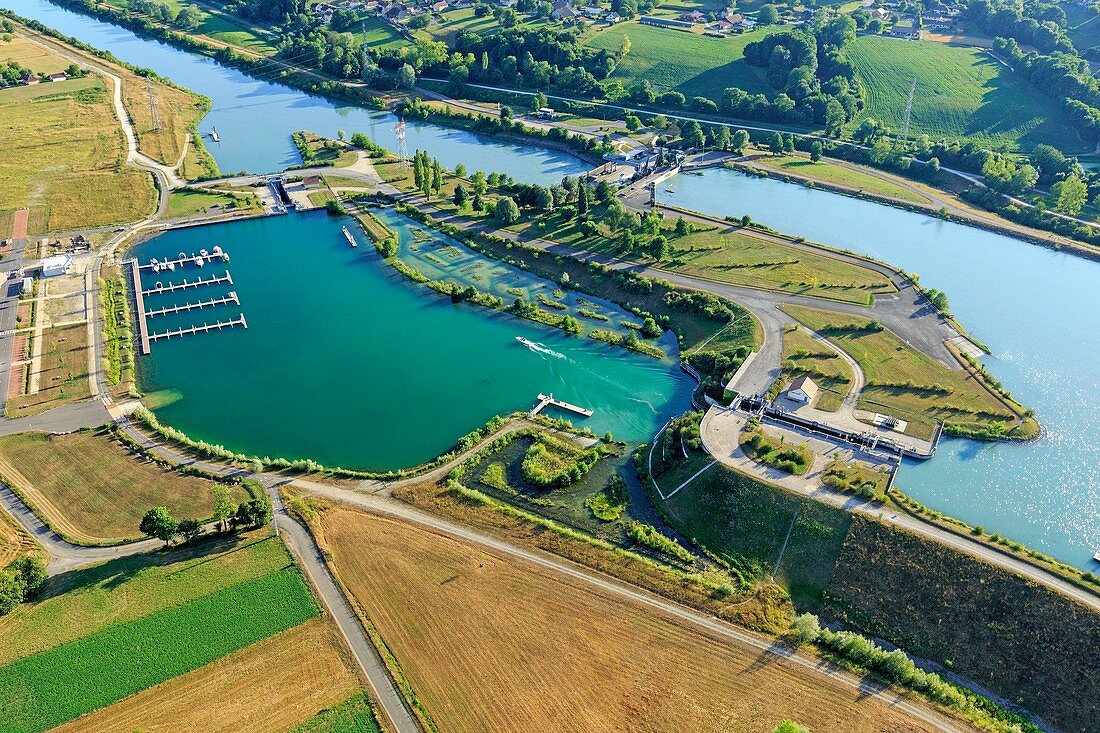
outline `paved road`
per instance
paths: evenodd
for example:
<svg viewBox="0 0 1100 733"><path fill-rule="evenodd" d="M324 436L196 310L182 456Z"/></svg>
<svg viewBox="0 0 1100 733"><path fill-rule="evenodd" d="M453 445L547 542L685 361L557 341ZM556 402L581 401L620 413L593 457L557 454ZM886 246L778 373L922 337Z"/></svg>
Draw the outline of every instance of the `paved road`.
<svg viewBox="0 0 1100 733"><path fill-rule="evenodd" d="M955 723L927 707L913 702L901 695L811 657L799 653L767 637L757 635L723 622L713 617L636 588L556 556L539 553L437 516L425 513L391 498L296 480L295 485L313 494L375 513L402 520L457 539L482 546L495 553L564 577L572 584L642 606L715 635L730 643L751 647L781 662L801 667L804 674L825 676L843 685L858 690L861 694L873 696L917 719L944 731L970 730L968 726Z"/></svg>
<svg viewBox="0 0 1100 733"><path fill-rule="evenodd" d="M93 401L65 404L37 415L14 419L0 417L0 435L7 435L29 431L40 431L54 433L63 433L75 431L84 428L101 426L111 421L111 416L103 402L95 400Z"/></svg>

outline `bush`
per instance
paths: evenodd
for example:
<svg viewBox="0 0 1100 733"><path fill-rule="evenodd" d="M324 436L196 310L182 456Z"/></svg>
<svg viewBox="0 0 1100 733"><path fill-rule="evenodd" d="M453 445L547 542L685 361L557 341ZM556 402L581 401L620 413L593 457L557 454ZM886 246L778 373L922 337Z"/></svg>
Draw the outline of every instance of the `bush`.
<svg viewBox="0 0 1100 733"><path fill-rule="evenodd" d="M541 434L527 451L522 462L521 467L524 479L534 486L541 488L558 488L572 484L582 479L599 458L599 452L593 449L585 450L566 438L555 437L548 434Z"/></svg>

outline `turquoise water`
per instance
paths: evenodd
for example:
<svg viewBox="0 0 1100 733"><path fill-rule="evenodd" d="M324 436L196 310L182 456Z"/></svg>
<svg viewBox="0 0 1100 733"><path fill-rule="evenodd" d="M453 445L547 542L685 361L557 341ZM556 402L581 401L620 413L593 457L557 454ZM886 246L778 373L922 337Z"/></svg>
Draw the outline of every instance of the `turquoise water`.
<svg viewBox="0 0 1100 733"><path fill-rule="evenodd" d="M388 149L398 150L393 128L397 118L389 113L340 104L277 84L253 78L202 56L182 51L163 43L142 38L125 29L52 5L44 0L3 0L2 6L111 53L123 61L150 69L214 100L212 108L199 127L204 134L217 127L222 143L203 139L225 173L248 171L255 173L275 172L301 162L290 136L302 128L335 138L339 129L347 133L362 132ZM408 122L406 131L409 150L426 149L447 168L462 163L472 170L505 172L520 180L547 184L588 170L589 166L570 154L508 142L417 122Z"/></svg>
<svg viewBox="0 0 1100 733"><path fill-rule="evenodd" d="M994 350L985 363L1026 404L1035 407L1045 432L1040 440L1026 445L992 444L946 440L933 461L905 466L900 484L930 506L1001 532L1084 568L1100 544L1100 441L1096 440L1100 410L1100 344L1091 316L1093 295L1100 285L1100 265L983 231L795 185L715 171L701 177L683 176L669 182L676 203L717 214L745 214L783 231L870 254L920 274L925 285L945 289L960 320ZM52 6L44 0L1 0L6 7L110 51L125 60L151 68L214 99L214 107L201 127L216 125L226 141L212 150L224 170L270 171L298 161L288 136L295 130L364 132L391 147L393 116L342 106L229 70L208 59L137 37L129 31ZM521 180L547 182L585 168L570 156L429 126L409 124L409 146L426 148L447 164L507 172ZM224 333L159 344L148 373L167 386L177 379L186 397L163 411L167 419L190 420L196 434L213 438L199 423L201 380L187 365L191 346L196 345L196 368L217 369L247 355L228 344L255 339L259 321L247 332ZM330 463L337 450L358 445L388 466L417 460L400 454L402 441L395 441L392 454L344 433L350 423L343 417L336 431L318 417L293 440L257 450L311 456ZM170 234L157 242L196 245L230 230L233 242L220 242L235 254L264 247L264 222ZM337 359L337 372L302 356L283 362L331 380L352 373L360 383L369 367ZM447 436L416 411L412 418L442 447L477 422L446 414L438 419L449 423ZM423 309L450 309L405 287L394 299L412 315ZM239 283L250 325L257 316L256 304L268 302L260 285ZM482 334L503 319L467 313L471 330L486 344L506 333ZM228 414L222 400L240 401L220 389L204 397L209 414ZM415 329L401 331L401 352L410 360L422 344ZM235 404L234 411L251 419L257 413L286 415L272 406ZM362 276L376 288L397 287L384 272ZM312 219L284 219L275 227L330 226ZM529 395L510 386L507 410L522 406ZM270 384L260 400L288 400L279 384ZM543 335L584 350L601 348L548 332ZM386 414L395 434L404 430L407 414ZM255 445L265 433L280 433L276 425L256 425ZM370 269L342 261L337 247L331 267ZM332 310L344 305L335 298L316 305ZM351 286L338 297L367 297ZM288 360L279 349L264 351L268 358ZM287 292L316 293L300 282ZM488 351L509 361L520 352ZM303 314L291 331L298 335L308 318ZM618 358L600 361L601 370L617 363ZM542 375L550 377L557 373L546 363ZM294 343L285 332L271 337ZM503 329L513 337L521 326ZM613 410L628 412L624 402ZM336 399L328 409L343 407Z"/></svg>
<svg viewBox="0 0 1100 733"><path fill-rule="evenodd" d="M687 407L692 386L674 365L474 306L458 304L411 283L381 262L353 221L319 212L258 219L168 232L134 249L141 262L222 246L231 256L232 287L207 287L147 298L146 309L218 297L232 288L242 304L149 319L151 331L229 319L244 311L249 327L154 342L151 355L140 361L143 390L169 390L179 398L156 410L161 419L195 437L250 454L314 459L326 465L378 469L400 468L425 461L447 450L460 437L495 415L530 408L539 392L551 392L568 402L596 409L594 416L576 423L630 441L647 440L671 414ZM194 269L146 277L145 286L196 275ZM360 246L353 250L340 232L344 223L359 234ZM516 342L521 335L541 345L536 351ZM222 270L209 265L201 271L205 278ZM537 284L524 272L526 286Z"/></svg>
<svg viewBox="0 0 1100 733"><path fill-rule="evenodd" d="M899 475L898 485L927 505L1001 533L1081 567L1096 567L1090 558L1100 545L1100 339L1095 324L1095 298L1100 289L1100 264L974 228L802 186L715 169L702 176L679 176L663 184L675 192L661 195L662 200L723 216L748 214L756 221L815 241L862 252L919 274L922 285L944 290L958 319L994 352L983 362L1025 405L1033 407L1044 430L1040 439L1026 444L996 444L955 439L944 440L932 461L907 463Z"/></svg>

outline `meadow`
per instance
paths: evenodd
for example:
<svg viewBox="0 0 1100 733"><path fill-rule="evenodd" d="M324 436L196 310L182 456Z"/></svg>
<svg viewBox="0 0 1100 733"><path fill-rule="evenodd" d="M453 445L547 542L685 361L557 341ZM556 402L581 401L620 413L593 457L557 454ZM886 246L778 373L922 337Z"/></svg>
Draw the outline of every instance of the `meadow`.
<svg viewBox="0 0 1100 733"><path fill-rule="evenodd" d="M910 41L874 36L862 36L852 44L849 55L865 88L866 110L852 125L867 117L881 120L894 130L901 130L912 80L917 80L912 109L910 134L927 134L934 139L944 137L951 139L971 138L988 146L1027 151L1040 143L1050 144L1068 153L1083 152L1090 147L1078 135L1058 102L1030 87L982 50L924 41Z"/></svg>
<svg viewBox="0 0 1100 733"><path fill-rule="evenodd" d="M583 730L595 733L626 730L715 732L729 730L730 720L743 730L771 730L784 718L811 721L815 733L832 731L929 730L925 725L872 698L823 678L797 671L778 660L763 661L758 651L724 642L638 606L560 581L557 574L490 554L482 548L397 522L334 506L321 511L319 521L338 576L377 629L427 713L440 731L480 731ZM462 623L455 623L456 608L461 608ZM477 680L477 684L454 684L462 679Z"/></svg>
<svg viewBox="0 0 1100 733"><path fill-rule="evenodd" d="M38 391L32 395L22 394L5 402L6 417L23 417L40 413L64 403L81 400L89 397L87 328L84 323L43 328L40 367L38 377ZM44 314L36 314L35 319L42 318Z"/></svg>
<svg viewBox="0 0 1100 733"><path fill-rule="evenodd" d="M892 415L910 421L907 433L928 439L938 422L965 429L1000 429L1007 432L1017 421L1017 415L987 389L979 379L966 369L950 369L913 348L887 329L874 330L866 318L799 306L783 305L783 310L845 351L859 364L867 378L858 406L863 409Z"/></svg>
<svg viewBox="0 0 1100 733"><path fill-rule="evenodd" d="M0 668L0 699L6 700L4 717L0 718L0 733L27 733L49 729L162 682L191 671L250 644L297 625L317 615L318 609L298 569L289 567L125 624L114 626Z"/></svg>
<svg viewBox="0 0 1100 733"><path fill-rule="evenodd" d="M30 234L107 225L138 220L155 210L155 193L151 177L145 173L117 168L124 157L120 131L105 81L92 75L80 79L0 90L0 179L6 183L0 189L0 211L25 206L31 207Z"/></svg>
<svg viewBox="0 0 1100 733"><path fill-rule="evenodd" d="M259 209L260 205L257 197L253 194L245 193L232 195L218 192L209 192L201 190L179 189L171 192L166 217L171 218L189 216L200 213L207 213L213 206L219 206L224 212L233 209Z"/></svg>
<svg viewBox="0 0 1100 733"><path fill-rule="evenodd" d="M768 32L761 30L721 39L678 30L650 26L631 21L613 25L597 32L583 42L586 46L618 55L624 34L631 40L631 47L610 78L621 82L628 88L645 79L660 91L677 90L687 97L704 96L720 104L726 87L739 87L751 93L765 93L770 96L775 93L760 71L743 62L744 47Z"/></svg>
<svg viewBox="0 0 1100 733"><path fill-rule="evenodd" d="M35 431L0 437L0 475L24 493L34 508L56 528L74 540L91 542L140 536L138 525L144 512L152 506L167 506L177 519L190 518L203 520L211 516L213 509L212 482L163 467L135 454L104 430L53 436ZM248 499L244 491L234 486L233 492L237 501Z"/></svg>
<svg viewBox="0 0 1100 733"><path fill-rule="evenodd" d="M716 466L665 502L664 509L673 527L720 557L749 584L766 581L779 565L775 581L787 591L799 611L819 609L851 520L849 515L820 503L770 488L744 475ZM695 457L678 467L678 475L690 476L709 461L701 457ZM661 480L666 489L676 482ZM779 564L784 541L786 548Z"/></svg>
<svg viewBox="0 0 1100 733"><path fill-rule="evenodd" d="M0 667L74 641L112 626L124 625L166 609L187 604L199 598L275 572L292 562L282 543L274 537L258 538L254 535L226 537L176 549L169 553L149 553L122 558L50 579L41 596L0 619Z"/></svg>
<svg viewBox="0 0 1100 733"><path fill-rule="evenodd" d="M59 733L168 733L191 730L207 733L283 733L289 730L305 730L315 733L372 733L378 731L372 711L348 665L341 641L332 627L322 619L313 619L232 653L209 664L83 716L55 730ZM359 720L367 727L355 728L326 727L318 724L331 718Z"/></svg>
<svg viewBox="0 0 1100 733"><path fill-rule="evenodd" d="M907 181L904 185L888 180L889 174L858 168L851 164L830 161L823 159L817 162L811 162L807 156L791 154L775 156L769 155L757 155L752 158L750 165L782 174L856 190L909 203L928 205L934 203L931 199L911 190L918 185Z"/></svg>
<svg viewBox="0 0 1100 733"><path fill-rule="evenodd" d="M852 373L850 367L836 352L814 339L808 332L800 328L793 328L784 331L782 356L784 380L801 376L809 376L821 389L814 407L822 410L833 411L839 408L852 383Z"/></svg>

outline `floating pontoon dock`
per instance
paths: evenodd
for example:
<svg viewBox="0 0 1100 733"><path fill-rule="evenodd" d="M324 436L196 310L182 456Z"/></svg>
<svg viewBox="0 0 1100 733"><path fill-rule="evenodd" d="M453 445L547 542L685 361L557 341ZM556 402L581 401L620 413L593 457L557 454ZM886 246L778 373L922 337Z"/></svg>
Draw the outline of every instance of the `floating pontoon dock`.
<svg viewBox="0 0 1100 733"><path fill-rule="evenodd" d="M165 315L227 304L240 305L240 301L235 291L231 291L227 296L194 303L186 303L174 306L167 306L157 309L150 310L145 313L146 318L157 316Z"/></svg>
<svg viewBox="0 0 1100 733"><path fill-rule="evenodd" d="M538 402L534 408L528 414L532 417L538 414L547 406L553 406L558 408L576 413L584 417L589 417L593 415L593 410L580 407L554 398L552 394L547 395L539 393L537 397Z"/></svg>
<svg viewBox="0 0 1100 733"><path fill-rule="evenodd" d="M184 280L180 283L170 283L167 285L163 285L159 282L152 288L142 291L142 295L149 295L173 292L177 290L181 290L209 285L226 284L233 285L234 283L230 273L226 272L225 276L212 276L207 279L199 278L193 281ZM140 288L140 281L136 284Z"/></svg>
<svg viewBox="0 0 1100 733"><path fill-rule="evenodd" d="M227 328L242 326L247 329L247 323L242 313L239 318L226 321L220 321L213 324L206 324L180 328L157 333L153 333L148 336L148 340L152 341L162 339L167 339Z"/></svg>

